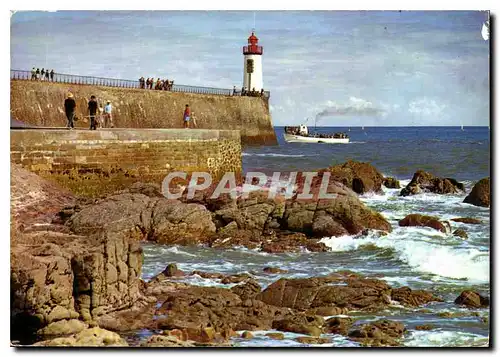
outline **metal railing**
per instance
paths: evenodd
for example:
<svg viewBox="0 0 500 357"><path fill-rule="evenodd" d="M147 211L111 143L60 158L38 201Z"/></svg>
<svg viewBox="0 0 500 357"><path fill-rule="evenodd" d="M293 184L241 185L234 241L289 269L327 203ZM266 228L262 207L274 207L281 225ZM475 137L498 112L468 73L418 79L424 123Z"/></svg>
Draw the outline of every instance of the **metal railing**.
<svg viewBox="0 0 500 357"><path fill-rule="evenodd" d="M10 70L10 76L11 80L32 80L52 82L73 84L76 85L92 85L113 87L126 88L132 88L141 89L139 80L130 80L99 77L84 76L56 73L52 76L46 77L45 74L33 77L31 71L19 70ZM232 96L241 96L241 90L234 91L230 89L207 87L192 86L173 84L169 90L173 92L178 92L200 94L208 94ZM270 95L270 91L264 91L263 96L269 99ZM154 84L152 89L142 89L145 90L161 90L159 89L154 89Z"/></svg>

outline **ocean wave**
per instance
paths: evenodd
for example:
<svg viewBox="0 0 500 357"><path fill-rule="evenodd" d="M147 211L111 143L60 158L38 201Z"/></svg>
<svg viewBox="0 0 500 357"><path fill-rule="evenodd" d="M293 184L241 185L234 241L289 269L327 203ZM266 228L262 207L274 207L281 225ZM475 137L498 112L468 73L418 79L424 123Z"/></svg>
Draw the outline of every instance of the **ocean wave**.
<svg viewBox="0 0 500 357"><path fill-rule="evenodd" d="M446 278L457 279L466 279L471 283L489 283L489 252L461 245L440 244L431 242L432 239L447 238L446 234L431 229L410 227L396 229L388 236L380 238L369 237L356 239L351 236L346 236L320 239L334 252L343 252L363 249L367 246L374 246L384 249L390 248L395 251L397 259L408 265L414 271Z"/></svg>
<svg viewBox="0 0 500 357"><path fill-rule="evenodd" d="M451 331L435 330L433 331L411 331L410 336L406 338L405 346L410 347L488 347L489 338L485 336L457 331Z"/></svg>

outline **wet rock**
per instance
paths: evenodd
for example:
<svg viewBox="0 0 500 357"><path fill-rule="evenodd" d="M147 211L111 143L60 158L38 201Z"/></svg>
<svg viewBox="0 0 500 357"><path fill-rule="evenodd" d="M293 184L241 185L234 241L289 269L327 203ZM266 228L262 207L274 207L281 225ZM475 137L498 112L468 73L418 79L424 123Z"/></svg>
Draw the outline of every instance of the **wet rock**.
<svg viewBox="0 0 500 357"><path fill-rule="evenodd" d="M400 196L405 196L417 194L427 192L441 194L450 194L462 192L464 191L464 185L456 180L451 178L441 178L437 177L430 173L426 172L422 170L418 170L414 175L410 183L404 188L400 191Z"/></svg>
<svg viewBox="0 0 500 357"><path fill-rule="evenodd" d="M249 331L245 331L241 334L241 338L250 339L254 338L254 335Z"/></svg>
<svg viewBox="0 0 500 357"><path fill-rule="evenodd" d="M299 196L291 200L287 201L281 229L287 229L292 231L304 233L309 236L324 237L338 236L348 234L359 234L363 229L368 228L391 232L392 228L389 222L379 213L365 206L359 199L356 194L347 188L341 183L333 181L328 188L328 193L336 196L330 199L300 199Z"/></svg>
<svg viewBox="0 0 500 357"><path fill-rule="evenodd" d="M489 297L484 297L475 291L467 290L461 293L455 300L454 303L458 305L464 305L471 308L484 308L489 306Z"/></svg>
<svg viewBox="0 0 500 357"><path fill-rule="evenodd" d="M488 177L482 179L476 183L471 191L465 198L463 202L471 204L477 206L486 207L490 207L490 178Z"/></svg>
<svg viewBox="0 0 500 357"><path fill-rule="evenodd" d="M238 274L226 276L225 277L221 279L221 283L224 284L240 283L246 281L253 278L252 277L252 276L246 273L241 273L243 274Z"/></svg>
<svg viewBox="0 0 500 357"><path fill-rule="evenodd" d="M451 221L463 223L468 224L481 224L483 223L481 220L473 218L467 217L462 217L458 218L452 218Z"/></svg>
<svg viewBox="0 0 500 357"><path fill-rule="evenodd" d="M350 160L343 164L336 165L327 169L331 174L331 180L340 182L351 189L358 194L363 194L369 192L381 193L382 191L381 187L384 181L384 177L375 167L368 163L353 161Z"/></svg>
<svg viewBox="0 0 500 357"><path fill-rule="evenodd" d="M399 180L396 179L392 177L386 177L385 179L384 177L383 185L388 188L394 189L398 189L401 188Z"/></svg>
<svg viewBox="0 0 500 357"><path fill-rule="evenodd" d="M274 267L265 267L264 269L263 267L263 272L267 273L268 274L283 274L288 273L288 270L286 270Z"/></svg>
<svg viewBox="0 0 500 357"><path fill-rule="evenodd" d="M458 229L453 232L453 236L455 236L459 237L463 239L468 239L468 235L466 231L462 229Z"/></svg>
<svg viewBox="0 0 500 357"><path fill-rule="evenodd" d="M438 217L429 216L425 215L417 214L410 214L398 222L399 226L425 226L433 228L444 233L450 230L447 228L450 226L445 223L440 221Z"/></svg>
<svg viewBox="0 0 500 357"><path fill-rule="evenodd" d="M367 346L398 346L399 344L398 339L402 337L405 331L405 327L402 323L385 319L383 319L368 324L364 324L357 326L349 332L348 336L353 340Z"/></svg>
<svg viewBox="0 0 500 357"><path fill-rule="evenodd" d="M331 339L327 338L316 337L304 336L300 336L294 339L296 341L303 344L312 344L310 345L319 344L323 344L330 343L331 341Z"/></svg>
<svg viewBox="0 0 500 357"><path fill-rule="evenodd" d="M434 325L430 324L426 324L422 325L417 325L415 328L416 330L421 331L427 331L432 330L436 327Z"/></svg>
<svg viewBox="0 0 500 357"><path fill-rule="evenodd" d="M295 315L279 320L275 320L272 325L273 328L281 331L290 332L309 335L314 336L320 336L322 333L322 328L324 323L324 319L319 316Z"/></svg>
<svg viewBox="0 0 500 357"><path fill-rule="evenodd" d="M85 329L78 333L68 337L62 337L35 343L34 346L53 346L92 347L110 347L114 346L119 347L127 347L128 345L125 340L121 338L118 334L98 327L92 327L94 328Z"/></svg>
<svg viewBox="0 0 500 357"><path fill-rule="evenodd" d="M178 339L176 336L154 335L149 337L147 341L141 343L141 347L196 347L192 341L185 341Z"/></svg>
<svg viewBox="0 0 500 357"><path fill-rule="evenodd" d="M329 316L342 314L347 313L348 309L344 308L329 306L321 306L323 307L319 307L306 310L310 314L322 316Z"/></svg>
<svg viewBox="0 0 500 357"><path fill-rule="evenodd" d="M309 309L323 307L335 307L360 310L370 310L383 308L389 304L388 297L390 294L390 287L384 281L373 279L368 279L346 273L338 273L325 277L317 278L295 279L280 279L269 286L256 297L268 304L282 307L286 307L304 311Z"/></svg>
<svg viewBox="0 0 500 357"><path fill-rule="evenodd" d="M243 284L234 286L230 290L234 293L239 296L242 301L244 301L248 299L252 299L258 294L261 292L261 287L259 283L255 280L253 279L249 279Z"/></svg>
<svg viewBox="0 0 500 357"><path fill-rule="evenodd" d="M408 287L402 287L400 288L392 289L391 294L392 300L397 301L406 306L411 306L415 307L423 305L433 301L437 301L439 302L444 301L438 297L433 295L432 293L421 290L413 290Z"/></svg>
<svg viewBox="0 0 500 357"><path fill-rule="evenodd" d="M270 339L277 340L283 340L284 338L284 334L282 333L276 332L272 332L270 333L266 333L265 337L266 336L270 338Z"/></svg>
<svg viewBox="0 0 500 357"><path fill-rule="evenodd" d="M333 317L326 320L325 324L324 329L326 333L338 334L342 335L347 336L348 332L352 325L353 325L354 321L352 318L346 317L348 318L342 317Z"/></svg>

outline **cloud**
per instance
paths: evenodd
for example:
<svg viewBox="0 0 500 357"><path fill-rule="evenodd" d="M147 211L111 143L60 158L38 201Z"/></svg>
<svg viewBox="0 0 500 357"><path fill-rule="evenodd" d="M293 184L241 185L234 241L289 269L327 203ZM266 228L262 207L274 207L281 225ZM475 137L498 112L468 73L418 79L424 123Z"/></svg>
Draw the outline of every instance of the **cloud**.
<svg viewBox="0 0 500 357"><path fill-rule="evenodd" d="M408 107L408 112L416 116L432 117L436 117L441 116L444 112L447 106L439 103L434 99L423 97L409 102Z"/></svg>
<svg viewBox="0 0 500 357"><path fill-rule="evenodd" d="M379 116L383 115L386 111L382 108L375 106L372 102L359 98L351 96L348 103L344 104L340 104L332 101L327 101L327 107L323 109L323 110L316 114L317 119L330 116Z"/></svg>

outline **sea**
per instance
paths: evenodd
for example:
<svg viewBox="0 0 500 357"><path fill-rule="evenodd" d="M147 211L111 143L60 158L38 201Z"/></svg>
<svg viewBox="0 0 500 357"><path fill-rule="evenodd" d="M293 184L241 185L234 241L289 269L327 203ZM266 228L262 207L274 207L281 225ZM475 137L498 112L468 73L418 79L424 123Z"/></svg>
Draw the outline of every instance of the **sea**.
<svg viewBox="0 0 500 357"><path fill-rule="evenodd" d="M484 347L489 345L490 325L490 309L467 309L454 304L456 297L464 290L473 289L486 296L490 296L490 209L462 203L463 199L477 181L490 175L490 131L488 127L433 127L317 127L319 133L345 132L350 138L350 144L326 144L286 143L283 138L283 127L277 127L278 146L245 147L242 156L244 171L274 172L311 171L342 163L350 159L372 163L383 175L397 178L403 186L409 183L414 173L420 169L430 172L437 176L454 178L465 184L466 193L442 195L428 193L400 198L398 189L383 188L383 194L367 194L359 197L366 205L383 214L393 227L392 233L382 237L369 235L361 238L350 236L326 237L321 240L329 247L329 252L309 252L273 254L238 247L224 250L201 247L166 246L149 243L144 245L143 279L147 280L160 272L170 263L176 263L183 271L199 270L229 274L246 272L253 273L263 288L279 278L301 278L326 275L339 270L350 270L366 276L384 280L394 287L407 286L434 292L445 301L412 309L395 304L386 310L375 313L356 311L349 313L358 324L385 318L402 322L407 330L401 345L409 347ZM459 217L470 217L479 219L484 223L475 225L452 222L452 230L459 228L466 230L468 236L466 240L425 227L399 227L397 222L411 212L436 216L443 220ZM270 331L257 331L253 340L233 338L234 345L244 347L309 347L294 340L299 334L285 333L285 340L273 340L264 335ZM330 343L313 346L318 347L358 347L357 343L350 341L343 336L325 334L331 339ZM235 284L225 285L216 280L192 276L183 280L192 284L230 288ZM266 275L261 270L267 266L277 267L289 271L280 275ZM420 330L415 327L426 324L432 325L432 330ZM145 336L153 331L140 331Z"/></svg>

